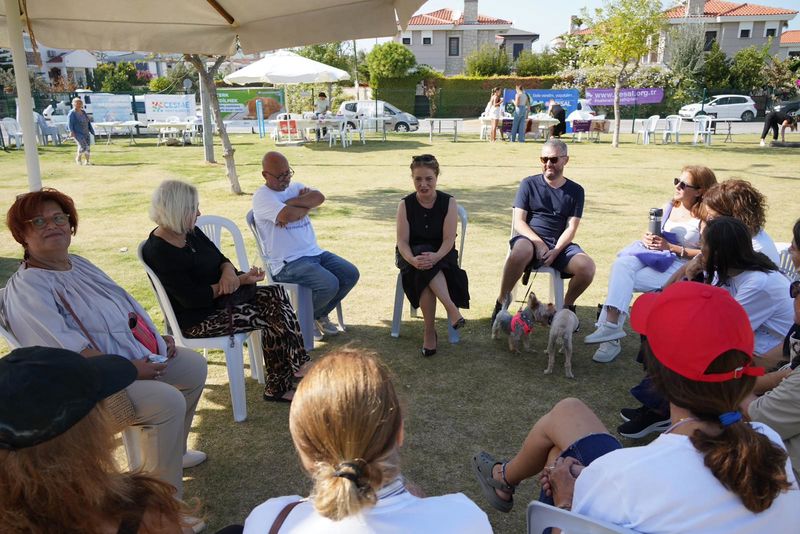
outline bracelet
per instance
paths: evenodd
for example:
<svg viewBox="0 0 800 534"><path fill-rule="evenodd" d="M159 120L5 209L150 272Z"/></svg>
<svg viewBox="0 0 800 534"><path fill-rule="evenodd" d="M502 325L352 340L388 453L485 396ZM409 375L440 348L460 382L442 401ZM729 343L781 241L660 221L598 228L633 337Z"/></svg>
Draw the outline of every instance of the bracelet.
<svg viewBox="0 0 800 534"><path fill-rule="evenodd" d="M681 246L680 253L679 257L682 258L686 257L685 251L685 247L683 246Z"/></svg>

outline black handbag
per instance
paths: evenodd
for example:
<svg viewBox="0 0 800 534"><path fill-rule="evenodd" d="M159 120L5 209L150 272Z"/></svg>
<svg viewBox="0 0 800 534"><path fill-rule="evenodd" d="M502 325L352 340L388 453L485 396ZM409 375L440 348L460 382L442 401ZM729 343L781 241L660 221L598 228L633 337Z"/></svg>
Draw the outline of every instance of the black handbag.
<svg viewBox="0 0 800 534"><path fill-rule="evenodd" d="M256 297L256 284L241 284L234 293L220 296L213 300L217 309L225 309L247 303L251 302Z"/></svg>

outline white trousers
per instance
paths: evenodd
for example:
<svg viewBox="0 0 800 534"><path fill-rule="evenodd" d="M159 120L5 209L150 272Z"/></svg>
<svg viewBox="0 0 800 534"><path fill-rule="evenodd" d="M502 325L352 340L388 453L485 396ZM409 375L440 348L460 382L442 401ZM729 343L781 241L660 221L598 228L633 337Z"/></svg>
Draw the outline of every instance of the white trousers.
<svg viewBox="0 0 800 534"><path fill-rule="evenodd" d="M176 356L170 359L159 380L137 380L125 389L133 404L136 417L134 424L123 432L128 450L131 470L139 469L176 487L176 497L182 499L182 458L187 448L187 441L193 417L206 380L207 362L201 355L187 348L177 347Z"/></svg>
<svg viewBox="0 0 800 534"><path fill-rule="evenodd" d="M636 256L618 256L612 266L609 278L608 292L604 307L600 315L598 322L606 321L607 307L613 307L620 310L620 325L624 324L634 292L649 292L662 288L674 272L678 270L686 261L676 258L665 272L660 272L644 265Z"/></svg>

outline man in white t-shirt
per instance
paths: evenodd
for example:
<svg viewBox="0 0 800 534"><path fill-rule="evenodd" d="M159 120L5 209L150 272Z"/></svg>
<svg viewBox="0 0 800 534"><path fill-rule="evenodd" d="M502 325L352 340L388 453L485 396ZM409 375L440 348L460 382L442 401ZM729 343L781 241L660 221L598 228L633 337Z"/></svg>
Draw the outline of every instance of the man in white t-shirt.
<svg viewBox="0 0 800 534"><path fill-rule="evenodd" d="M325 201L324 195L319 191L290 180L294 174L287 160L280 152L269 152L262 158L262 175L267 183L256 191L253 198L253 212L262 247L268 258L268 266L273 279L278 282L299 284L311 289L316 325L322 335L336 335L339 331L328 318L329 314L355 285L359 278L359 271L354 265L330 252L323 250L318 246L314 230L308 215L310 210L319 206Z"/></svg>

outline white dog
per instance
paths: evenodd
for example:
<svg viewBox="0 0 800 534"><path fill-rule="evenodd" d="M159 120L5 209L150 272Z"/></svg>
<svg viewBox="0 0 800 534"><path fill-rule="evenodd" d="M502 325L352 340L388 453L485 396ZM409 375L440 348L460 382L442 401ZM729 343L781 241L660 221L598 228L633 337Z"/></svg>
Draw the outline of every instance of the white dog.
<svg viewBox="0 0 800 534"><path fill-rule="evenodd" d="M568 309L564 308L555 314L551 323L547 350L548 354L548 365L543 374L550 374L553 372L556 347L557 342L561 346L561 350L565 355L565 373L568 378L574 378L571 367L572 349L572 337L575 330L578 326L578 319L575 313Z"/></svg>

